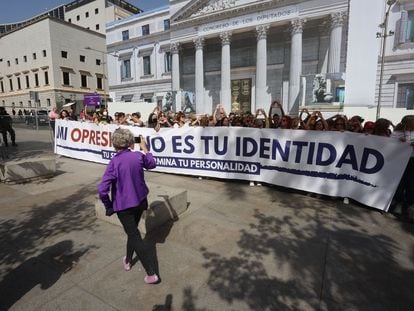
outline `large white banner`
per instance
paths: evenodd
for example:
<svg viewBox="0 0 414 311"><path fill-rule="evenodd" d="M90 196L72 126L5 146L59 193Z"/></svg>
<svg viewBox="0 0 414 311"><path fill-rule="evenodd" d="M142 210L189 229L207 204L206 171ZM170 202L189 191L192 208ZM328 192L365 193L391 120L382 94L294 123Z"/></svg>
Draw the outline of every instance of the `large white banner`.
<svg viewBox="0 0 414 311"><path fill-rule="evenodd" d="M349 197L371 207L387 211L411 154L411 146L390 138L351 133L242 128L233 127L162 129L158 132L149 128L128 127L136 136L142 135L146 138L149 148L155 157L157 164L156 171L171 173L265 182L268 183L336 197ZM111 136L117 125L104 125L58 120L56 124L55 152L65 156L107 164L115 153L111 143Z"/></svg>

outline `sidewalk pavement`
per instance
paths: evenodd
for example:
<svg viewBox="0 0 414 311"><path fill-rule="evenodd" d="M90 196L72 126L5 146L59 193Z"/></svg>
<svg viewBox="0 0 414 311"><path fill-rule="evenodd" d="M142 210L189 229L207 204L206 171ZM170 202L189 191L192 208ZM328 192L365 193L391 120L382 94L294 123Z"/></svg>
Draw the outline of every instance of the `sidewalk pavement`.
<svg viewBox="0 0 414 311"><path fill-rule="evenodd" d="M411 310L414 304L414 224L402 222L393 216L353 204L345 205L340 200L319 197L274 186L249 187L247 182L208 179L147 172L146 179L159 185L176 186L188 190L189 209L175 222L170 222L145 237L150 250L157 259L162 283L155 285L146 285L143 281L145 274L139 262L128 272L123 270L121 261L125 251L125 235L119 227L97 220L94 215L94 203L97 195L96 187L105 168L103 165L57 156L58 175L50 179L21 184L0 184L0 310L310 310ZM12 154L52 154L49 130L34 131L18 127L17 136L19 146Z"/></svg>

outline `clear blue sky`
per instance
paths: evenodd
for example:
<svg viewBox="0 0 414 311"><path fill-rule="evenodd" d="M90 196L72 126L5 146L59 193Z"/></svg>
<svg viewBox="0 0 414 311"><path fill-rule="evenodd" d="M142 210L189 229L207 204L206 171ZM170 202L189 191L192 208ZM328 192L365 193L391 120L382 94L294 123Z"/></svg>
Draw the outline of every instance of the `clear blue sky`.
<svg viewBox="0 0 414 311"><path fill-rule="evenodd" d="M0 0L0 24L8 23L12 23L22 21L28 19L45 11L56 7L62 4L66 4L72 2L71 0ZM169 0L126 0L130 3L146 11L168 4Z"/></svg>

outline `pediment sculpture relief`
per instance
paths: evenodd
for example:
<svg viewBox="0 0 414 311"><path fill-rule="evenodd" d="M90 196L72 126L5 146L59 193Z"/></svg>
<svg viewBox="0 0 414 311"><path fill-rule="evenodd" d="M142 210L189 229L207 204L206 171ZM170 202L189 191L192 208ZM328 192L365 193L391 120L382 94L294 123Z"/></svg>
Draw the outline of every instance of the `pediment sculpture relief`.
<svg viewBox="0 0 414 311"><path fill-rule="evenodd" d="M192 15L194 16L198 16L204 14L211 13L217 11L226 9L234 7L236 4L236 0L212 0L214 1L210 1L210 3L194 14Z"/></svg>

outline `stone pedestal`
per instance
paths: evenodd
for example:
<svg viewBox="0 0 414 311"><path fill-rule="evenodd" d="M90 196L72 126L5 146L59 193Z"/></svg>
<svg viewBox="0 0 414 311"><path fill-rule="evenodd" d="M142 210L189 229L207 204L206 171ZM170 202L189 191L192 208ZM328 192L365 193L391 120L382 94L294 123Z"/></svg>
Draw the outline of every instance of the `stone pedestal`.
<svg viewBox="0 0 414 311"><path fill-rule="evenodd" d="M49 177L53 176L56 172L56 161L55 157L41 157L28 160L13 161L8 161L0 165L0 178L2 182L13 182L15 183L26 182L27 180L44 177Z"/></svg>
<svg viewBox="0 0 414 311"><path fill-rule="evenodd" d="M187 210L187 190L175 188L165 186L161 186L147 182L150 192L148 198L149 208L143 214L139 223L138 228L141 233L145 234L153 230L167 222L177 220L181 214ZM122 227L122 226L116 214L109 217L105 215L105 208L101 201L98 198L95 203L95 213L97 218L115 225Z"/></svg>

